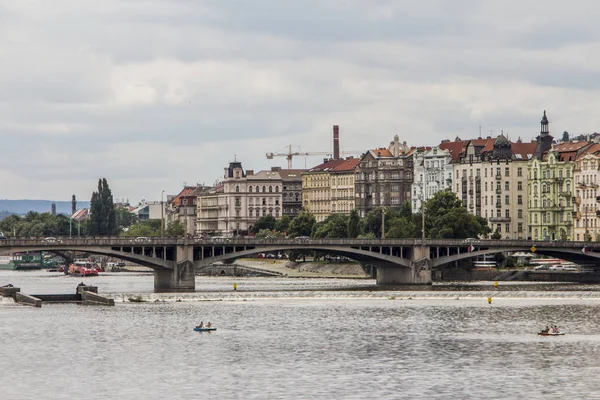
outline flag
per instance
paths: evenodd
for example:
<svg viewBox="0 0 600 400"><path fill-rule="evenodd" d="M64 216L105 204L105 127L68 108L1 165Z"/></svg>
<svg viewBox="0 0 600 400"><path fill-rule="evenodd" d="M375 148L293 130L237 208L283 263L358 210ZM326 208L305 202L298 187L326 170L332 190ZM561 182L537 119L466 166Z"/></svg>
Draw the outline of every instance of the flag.
<svg viewBox="0 0 600 400"><path fill-rule="evenodd" d="M585 246L581 249L582 253L586 253L587 250Z"/></svg>
<svg viewBox="0 0 600 400"><path fill-rule="evenodd" d="M468 250L470 252L472 252L474 249L473 245L469 245Z"/></svg>

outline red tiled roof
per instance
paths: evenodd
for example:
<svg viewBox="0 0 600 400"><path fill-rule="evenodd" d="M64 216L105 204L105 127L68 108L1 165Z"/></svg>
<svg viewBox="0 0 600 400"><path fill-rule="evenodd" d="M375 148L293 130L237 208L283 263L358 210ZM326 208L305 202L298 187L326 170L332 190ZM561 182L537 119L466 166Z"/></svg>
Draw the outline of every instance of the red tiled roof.
<svg viewBox="0 0 600 400"><path fill-rule="evenodd" d="M333 172L348 171L353 169L360 163L360 159L356 158L350 158L348 159L344 159L330 160L326 162L316 166L308 170L307 172Z"/></svg>
<svg viewBox="0 0 600 400"><path fill-rule="evenodd" d="M590 147L586 149L580 154L578 158L588 154L598 155L600 152L600 144L596 143L597 144L594 144Z"/></svg>
<svg viewBox="0 0 600 400"><path fill-rule="evenodd" d="M464 148L464 147L468 141L464 141L460 140L462 141L442 142L438 147L442 150L446 150L450 152L452 159L452 161L458 161L460 155Z"/></svg>
<svg viewBox="0 0 600 400"><path fill-rule="evenodd" d="M386 148L379 148L377 149L369 150L375 158L376 157L393 157L393 154Z"/></svg>
<svg viewBox="0 0 600 400"><path fill-rule="evenodd" d="M515 154L521 154L521 156L523 160L527 160L532 156L537 145L538 144L534 142L524 143L520 143L516 142L518 143L511 143L511 149L514 155Z"/></svg>

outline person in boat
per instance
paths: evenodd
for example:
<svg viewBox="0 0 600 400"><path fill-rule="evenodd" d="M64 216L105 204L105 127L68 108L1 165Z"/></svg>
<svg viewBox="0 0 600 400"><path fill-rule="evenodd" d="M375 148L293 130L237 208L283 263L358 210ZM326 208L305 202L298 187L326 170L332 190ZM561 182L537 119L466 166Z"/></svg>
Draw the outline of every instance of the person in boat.
<svg viewBox="0 0 600 400"><path fill-rule="evenodd" d="M550 329L549 326L545 326L547 327L540 332L542 333L549 333Z"/></svg>
<svg viewBox="0 0 600 400"><path fill-rule="evenodd" d="M198 328L203 328L204 326L203 322L201 321L199 325L198 324Z"/></svg>
<svg viewBox="0 0 600 400"><path fill-rule="evenodd" d="M555 325L553 328L553 333L557 333L555 334L559 333L558 327Z"/></svg>
<svg viewBox="0 0 600 400"><path fill-rule="evenodd" d="M212 326L211 322L209 322L211 321L207 322L206 327L207 328L211 328Z"/></svg>

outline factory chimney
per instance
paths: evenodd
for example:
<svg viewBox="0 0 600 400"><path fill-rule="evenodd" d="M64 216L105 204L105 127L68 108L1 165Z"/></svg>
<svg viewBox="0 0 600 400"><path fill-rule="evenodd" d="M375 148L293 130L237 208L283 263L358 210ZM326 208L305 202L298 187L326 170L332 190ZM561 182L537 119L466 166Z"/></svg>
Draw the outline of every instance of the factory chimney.
<svg viewBox="0 0 600 400"><path fill-rule="evenodd" d="M73 193L72 198L72 211L71 215L74 215L77 210L76 207L77 203L76 201L76 197Z"/></svg>
<svg viewBox="0 0 600 400"><path fill-rule="evenodd" d="M337 161L340 157L339 142L339 126L337 125L333 125L333 159Z"/></svg>

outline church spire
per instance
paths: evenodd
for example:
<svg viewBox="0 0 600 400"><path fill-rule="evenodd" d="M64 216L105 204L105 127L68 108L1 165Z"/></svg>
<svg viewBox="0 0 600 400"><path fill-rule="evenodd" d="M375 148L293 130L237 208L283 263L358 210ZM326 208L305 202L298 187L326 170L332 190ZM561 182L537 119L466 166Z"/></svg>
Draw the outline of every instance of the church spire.
<svg viewBox="0 0 600 400"><path fill-rule="evenodd" d="M544 109L543 116L543 117L540 123L541 124L541 128L540 132L542 135L547 134L549 134L549 128L548 126L549 122L546 115L546 111Z"/></svg>

